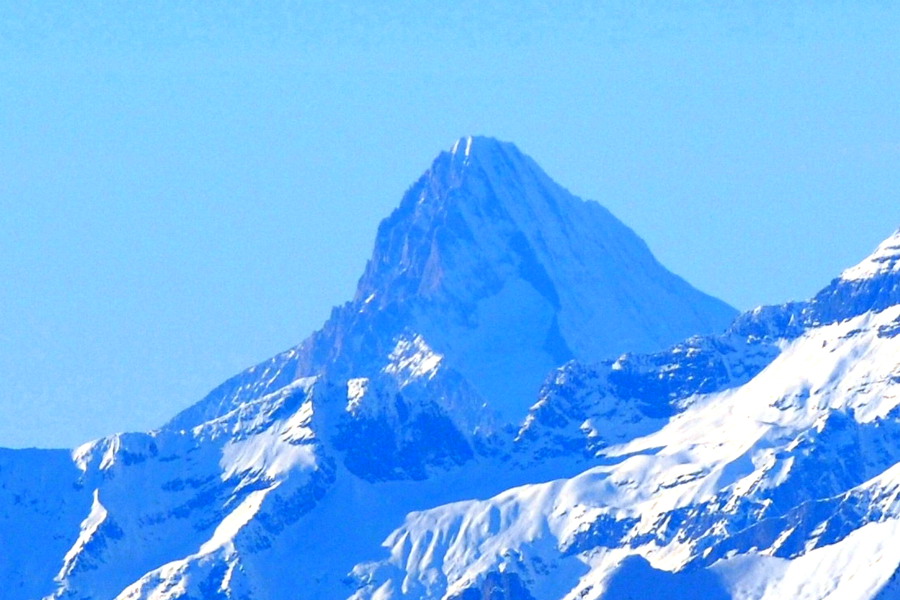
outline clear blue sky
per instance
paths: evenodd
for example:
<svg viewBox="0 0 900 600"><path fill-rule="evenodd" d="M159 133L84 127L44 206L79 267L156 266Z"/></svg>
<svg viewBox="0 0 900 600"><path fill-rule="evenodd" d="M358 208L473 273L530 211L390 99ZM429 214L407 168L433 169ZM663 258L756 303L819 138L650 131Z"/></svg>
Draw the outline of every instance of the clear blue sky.
<svg viewBox="0 0 900 600"><path fill-rule="evenodd" d="M298 342L324 321L331 306L349 298L373 243L375 229L437 152L464 134L484 134L515 142L572 192L601 202L645 238L662 262L700 288L743 308L809 296L900 226L900 10L895 2L720 2L473 2L227 2L88 2L0 2L0 446L71 446L106 433L154 428L233 373Z"/></svg>

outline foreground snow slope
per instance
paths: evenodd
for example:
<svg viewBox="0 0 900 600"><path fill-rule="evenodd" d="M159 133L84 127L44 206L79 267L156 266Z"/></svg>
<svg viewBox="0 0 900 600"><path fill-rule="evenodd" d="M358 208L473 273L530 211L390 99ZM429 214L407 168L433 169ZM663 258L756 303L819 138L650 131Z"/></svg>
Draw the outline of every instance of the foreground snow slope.
<svg viewBox="0 0 900 600"><path fill-rule="evenodd" d="M594 397L608 399L610 379L627 365L637 362L657 376L644 379L647 384L661 382L650 396L670 409L639 437L599 449L606 462L574 477L511 489L491 499L452 504L413 514L386 541L389 557L357 566L358 598L467 597L497 576L518 582L514 598L607 598L652 597L662 590L693 598L894 598L900 555L890 544L900 525L900 276L894 268L900 252L895 235L859 266L849 270L810 302L758 310L741 317L725 336L693 340L652 357L627 357L592 372ZM556 431L566 431L569 404L548 396L536 405L533 416L557 403ZM575 403L574 422L599 405L620 411L622 394L614 402ZM583 439L597 431L594 412L583 424ZM557 380L583 374L584 368L569 366L559 372ZM756 374L734 376L734 364L749 363ZM743 346L734 342L739 331L747 332ZM773 356L760 370L760 357ZM524 429L536 427L533 417Z"/></svg>

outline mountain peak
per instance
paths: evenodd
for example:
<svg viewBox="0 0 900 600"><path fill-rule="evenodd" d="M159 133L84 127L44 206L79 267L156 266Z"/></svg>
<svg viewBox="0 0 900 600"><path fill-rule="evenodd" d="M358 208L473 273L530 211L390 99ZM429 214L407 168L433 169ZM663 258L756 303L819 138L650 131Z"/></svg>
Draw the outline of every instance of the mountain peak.
<svg viewBox="0 0 900 600"><path fill-rule="evenodd" d="M474 144L475 138L474 136L465 136L456 140L450 150L450 154L456 157L462 156L463 157L469 157L471 153Z"/></svg>
<svg viewBox="0 0 900 600"><path fill-rule="evenodd" d="M900 228L878 246L875 251L858 264L845 270L841 275L841 279L847 281L856 281L874 278L874 277L900 271Z"/></svg>
<svg viewBox="0 0 900 600"><path fill-rule="evenodd" d="M598 360L629 351L660 349L688 335L724 328L736 313L730 306L697 291L658 263L642 240L600 204L578 198L550 178L537 163L510 143L478 135L458 139L408 191L397 210L380 225L374 252L357 290L356 303L367 303L357 310L403 313L406 324L445 357L508 422L516 418L524 398L534 397L547 371L571 359Z"/></svg>
<svg viewBox="0 0 900 600"><path fill-rule="evenodd" d="M506 425L518 421L537 394L548 372L571 359L595 361L630 351L659 350L689 335L723 330L737 312L728 305L697 290L658 263L643 240L598 203L577 198L552 180L536 162L509 143L486 137L463 137L432 161L431 167L409 188L395 211L379 225L373 252L352 301L334 311L326 325L300 346L260 368L267 380L251 372L233 379L174 423L179 428L206 421L268 390L275 390L300 377L315 377L326 371L334 380L367 378L385 371L385 360L440 362L441 369L465 380L465 388ZM401 340L418 340L427 351L417 358L396 351Z"/></svg>
<svg viewBox="0 0 900 600"><path fill-rule="evenodd" d="M545 182L552 182L541 167L512 143L485 136L466 136L455 141L448 152L442 152L435 161L430 173L437 178L460 184L475 173L477 178L485 178L492 181L503 182L512 179L539 179Z"/></svg>
<svg viewBox="0 0 900 600"><path fill-rule="evenodd" d="M483 158L503 153L514 153L520 155L522 154L515 145L508 142L504 142L488 136L464 136L455 141L450 150L451 155L458 158L470 158L474 157Z"/></svg>

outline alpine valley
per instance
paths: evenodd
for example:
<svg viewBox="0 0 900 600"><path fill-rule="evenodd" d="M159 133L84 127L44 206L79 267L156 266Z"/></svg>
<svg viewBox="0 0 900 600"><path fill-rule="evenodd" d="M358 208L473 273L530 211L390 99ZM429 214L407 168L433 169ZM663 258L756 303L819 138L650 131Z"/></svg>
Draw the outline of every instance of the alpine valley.
<svg viewBox="0 0 900 600"><path fill-rule="evenodd" d="M724 599L745 600L900 599L900 286L900 231L810 299L740 314L663 268L638 236L598 204L573 197L512 144L470 136L439 155L378 230L374 251L351 301L334 309L324 326L301 344L233 377L156 431L113 435L67 450L0 450L0 595L8 600L344 599L527 600Z"/></svg>

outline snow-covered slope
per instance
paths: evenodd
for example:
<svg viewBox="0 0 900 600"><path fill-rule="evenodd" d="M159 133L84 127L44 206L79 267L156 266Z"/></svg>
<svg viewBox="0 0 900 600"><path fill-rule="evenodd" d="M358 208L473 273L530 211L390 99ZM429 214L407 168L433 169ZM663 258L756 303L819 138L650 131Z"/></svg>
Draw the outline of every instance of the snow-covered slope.
<svg viewBox="0 0 900 600"><path fill-rule="evenodd" d="M549 382L519 436L541 442L544 454L576 450L601 456L606 461L573 477L508 490L490 499L452 504L413 514L386 541L389 557L357 566L358 598L468 597L499 576L516 582L516 598L617 598L672 597L800 599L895 597L900 555L890 545L900 526L900 276L893 268L867 269L868 264L884 264L886 242L870 257L832 283L810 302L760 309L742 316L724 336L692 339L663 354L625 358L593 368L568 364Z"/></svg>
<svg viewBox="0 0 900 600"><path fill-rule="evenodd" d="M0 581L5 597L130 600L333 598L549 599L600 598L900 598L900 558L887 551L900 523L900 400L900 281L896 236L809 301L761 308L735 318L730 308L698 292L659 265L639 238L597 204L573 198L513 146L485 138L464 138L439 156L379 229L375 249L353 300L335 310L323 328L300 345L237 375L155 432L112 435L68 452L0 451Z"/></svg>

